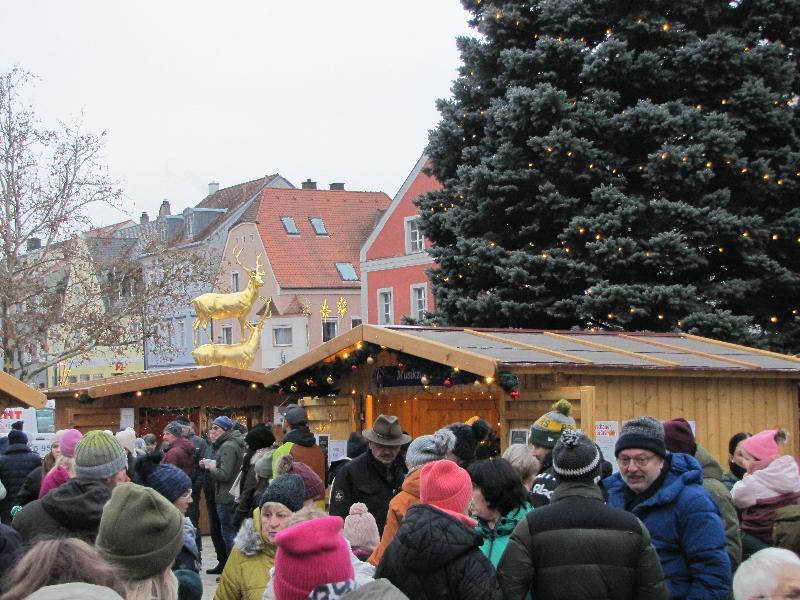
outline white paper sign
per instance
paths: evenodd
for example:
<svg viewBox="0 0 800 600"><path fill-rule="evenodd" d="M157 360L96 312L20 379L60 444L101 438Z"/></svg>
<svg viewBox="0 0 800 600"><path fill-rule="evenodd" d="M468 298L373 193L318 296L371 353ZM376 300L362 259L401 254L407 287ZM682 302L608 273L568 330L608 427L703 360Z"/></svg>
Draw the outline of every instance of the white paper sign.
<svg viewBox="0 0 800 600"><path fill-rule="evenodd" d="M134 408L120 408L120 429L130 428L134 429Z"/></svg>
<svg viewBox="0 0 800 600"><path fill-rule="evenodd" d="M282 426L283 422L284 414L286 406L274 406L273 413L273 422L274 426L279 427L277 426Z"/></svg>
<svg viewBox="0 0 800 600"><path fill-rule="evenodd" d="M528 439L529 431L528 429L511 429L510 432L509 445L518 444L527 444Z"/></svg>
<svg viewBox="0 0 800 600"><path fill-rule="evenodd" d="M614 457L614 448L619 436L619 421L595 421L595 442L602 452L604 459L610 462L614 472L619 471Z"/></svg>
<svg viewBox="0 0 800 600"><path fill-rule="evenodd" d="M328 445L328 463L329 465L336 461L346 457L347 451L347 440L336 440L330 439Z"/></svg>

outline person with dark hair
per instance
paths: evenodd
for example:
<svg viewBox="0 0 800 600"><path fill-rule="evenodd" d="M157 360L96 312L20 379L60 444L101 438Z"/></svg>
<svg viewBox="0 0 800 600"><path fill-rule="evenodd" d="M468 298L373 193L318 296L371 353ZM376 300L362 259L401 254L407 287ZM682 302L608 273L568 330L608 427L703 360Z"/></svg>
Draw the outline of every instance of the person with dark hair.
<svg viewBox="0 0 800 600"><path fill-rule="evenodd" d="M0 501L0 523L11 524L11 510L16 496L22 487L29 473L34 470L41 467L42 461L40 457L29 448L26 435L21 430L12 429L8 435L9 444L4 454L0 455L0 479L6 489L6 497Z"/></svg>
<svg viewBox="0 0 800 600"><path fill-rule="evenodd" d="M6 573L16 564L23 553L23 545L22 540L18 533L11 527L6 525L0 524L0 581L2 581Z"/></svg>
<svg viewBox="0 0 800 600"><path fill-rule="evenodd" d="M469 419L470 423L454 423L446 427L456 436L456 443L448 458L454 461L460 466L465 469L475 461L479 446L487 441L491 433L491 428L485 420L476 417Z"/></svg>
<svg viewBox="0 0 800 600"><path fill-rule="evenodd" d="M327 467L325 453L317 443L315 438L308 428L308 416L305 409L296 404L289 404L285 410L282 427L284 433L283 442L272 455L273 459L273 472L276 472L279 459L289 453L295 461L301 462L309 466L324 483L326 479L326 471Z"/></svg>
<svg viewBox="0 0 800 600"><path fill-rule="evenodd" d="M500 458L474 462L468 469L473 488L473 497L472 514L478 522L476 529L484 539L480 550L489 559L493 566L497 567L510 538L517 524L533 509L528 500L528 495L516 471L507 460Z"/></svg>
<svg viewBox="0 0 800 600"><path fill-rule="evenodd" d="M747 432L740 432L733 435L730 439L728 445L728 458L729 472L724 475L722 481L730 492L734 485L743 478L747 471L741 446L742 442L752 435Z"/></svg>
<svg viewBox="0 0 800 600"><path fill-rule="evenodd" d="M362 454L367 450L367 442L359 432L351 432L347 441L346 452L346 456L332 462L329 466L327 480L326 482L328 486L332 486L338 470L348 462L356 458Z"/></svg>
<svg viewBox="0 0 800 600"><path fill-rule="evenodd" d="M269 456L274 450L275 437L272 431L272 426L261 423L251 428L245 436L246 450L243 459L240 473L233 486L233 490L238 492L236 499L237 505L234 515L233 522L234 528L238 531L245 519L251 516L259 497L254 495L258 484L255 469L255 465L262 457Z"/></svg>
<svg viewBox="0 0 800 600"><path fill-rule="evenodd" d="M594 482L601 469L600 453L594 443L581 432L569 430L563 432L552 453L552 464L559 482L548 505L531 511L516 527L498 566L498 575L506 600L521 600L529 594L537 600L574 600L586 598L605 598L617 600L665 600L669 597L660 563L646 527L633 514L605 505L601 490Z"/></svg>
<svg viewBox="0 0 800 600"><path fill-rule="evenodd" d="M61 539L51 539L39 541L27 551L8 574L4 582L2 600L22 600L30 597L55 598L80 598L88 600L108 600L121 599L124 591L124 586L116 574L115 568L103 559L93 547L80 539L68 537ZM41 590L39 595L34 594L37 590Z"/></svg>

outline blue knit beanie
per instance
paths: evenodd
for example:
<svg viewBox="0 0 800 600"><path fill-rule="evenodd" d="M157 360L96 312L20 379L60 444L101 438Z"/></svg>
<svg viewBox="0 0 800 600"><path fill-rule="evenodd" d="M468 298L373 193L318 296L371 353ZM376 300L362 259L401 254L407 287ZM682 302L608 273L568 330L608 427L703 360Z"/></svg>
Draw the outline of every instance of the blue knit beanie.
<svg viewBox="0 0 800 600"><path fill-rule="evenodd" d="M228 417L223 415L214 419L213 424L214 424L225 430L231 430L234 424L233 421Z"/></svg>
<svg viewBox="0 0 800 600"><path fill-rule="evenodd" d="M185 472L176 466L169 464L159 464L152 470L147 480L147 486L152 488L157 491L169 501L173 502L179 498L192 488L191 480Z"/></svg>

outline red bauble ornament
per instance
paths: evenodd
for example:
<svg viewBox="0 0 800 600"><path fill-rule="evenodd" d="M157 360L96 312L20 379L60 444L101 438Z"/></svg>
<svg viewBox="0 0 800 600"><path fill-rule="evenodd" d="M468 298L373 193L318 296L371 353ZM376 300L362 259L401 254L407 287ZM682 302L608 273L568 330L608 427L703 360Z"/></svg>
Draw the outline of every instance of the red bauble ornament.
<svg viewBox="0 0 800 600"><path fill-rule="evenodd" d="M510 392L510 397L513 399L518 399L520 396L520 392L515 390L515 391Z"/></svg>
<svg viewBox="0 0 800 600"><path fill-rule="evenodd" d="M306 381L306 385L310 387L315 385L315 383L313 379L312 378L308 378Z"/></svg>
<svg viewBox="0 0 800 600"><path fill-rule="evenodd" d="M286 393L285 392L283 388L279 388L277 392L278 396L282 396Z"/></svg>
<svg viewBox="0 0 800 600"><path fill-rule="evenodd" d="M405 370L406 366L402 361L401 361L397 363L397 365L398 369L403 370Z"/></svg>
<svg viewBox="0 0 800 600"><path fill-rule="evenodd" d="M448 378L446 378L443 382L444 387L449 388L453 385L452 381Z"/></svg>
<svg viewBox="0 0 800 600"><path fill-rule="evenodd" d="M351 371L355 373L358 369L358 366L354 364L354 365L351 366Z"/></svg>

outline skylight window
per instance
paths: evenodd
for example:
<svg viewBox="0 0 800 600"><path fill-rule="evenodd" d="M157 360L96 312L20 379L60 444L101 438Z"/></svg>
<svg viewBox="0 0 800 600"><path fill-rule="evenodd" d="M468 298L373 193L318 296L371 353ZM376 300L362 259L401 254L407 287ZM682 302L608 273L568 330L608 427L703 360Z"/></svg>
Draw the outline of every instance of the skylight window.
<svg viewBox="0 0 800 600"><path fill-rule="evenodd" d="M345 281L358 281L358 276L352 264L350 263L336 263L336 267L342 280Z"/></svg>
<svg viewBox="0 0 800 600"><path fill-rule="evenodd" d="M298 235L299 233L297 227L293 218L286 216L281 217L281 221L287 234L294 235Z"/></svg>
<svg viewBox="0 0 800 600"><path fill-rule="evenodd" d="M328 233L325 227L324 220L320 217L311 217L310 221L314 230L317 235L327 235Z"/></svg>

